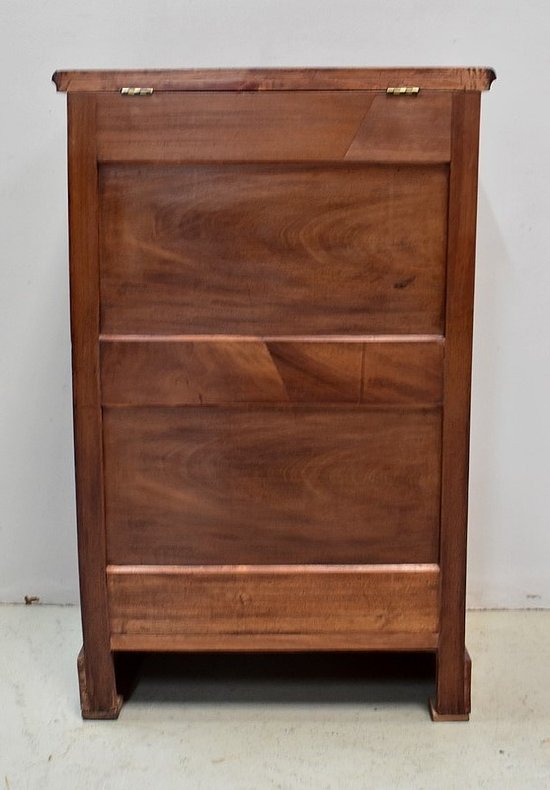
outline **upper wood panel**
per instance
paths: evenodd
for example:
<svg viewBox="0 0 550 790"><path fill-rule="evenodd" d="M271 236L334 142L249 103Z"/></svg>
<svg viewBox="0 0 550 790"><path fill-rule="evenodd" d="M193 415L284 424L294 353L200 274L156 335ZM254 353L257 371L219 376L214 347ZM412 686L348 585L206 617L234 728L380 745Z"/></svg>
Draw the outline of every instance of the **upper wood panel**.
<svg viewBox="0 0 550 790"><path fill-rule="evenodd" d="M289 335L398 333L441 334L443 327L448 167L379 166L350 164L330 166L280 165L110 166L101 168L101 283L102 331L108 333Z"/></svg>
<svg viewBox="0 0 550 790"><path fill-rule="evenodd" d="M83 71L56 71L52 78L59 91L117 91L126 86L152 87L156 90L171 91L214 90L234 90L251 91L274 90L378 90L397 85L417 85L424 88L477 91L488 90L496 76L493 69L482 67L452 68L398 68L244 69L123 70Z"/></svg>
<svg viewBox="0 0 550 790"><path fill-rule="evenodd" d="M102 94L98 99L97 122L97 150L100 161L153 161L172 162L195 161L337 161L346 158L363 161L445 162L450 160L451 94L429 91L415 97L399 98L371 92L320 91L307 93L291 92L222 92L170 93L135 99L113 94Z"/></svg>

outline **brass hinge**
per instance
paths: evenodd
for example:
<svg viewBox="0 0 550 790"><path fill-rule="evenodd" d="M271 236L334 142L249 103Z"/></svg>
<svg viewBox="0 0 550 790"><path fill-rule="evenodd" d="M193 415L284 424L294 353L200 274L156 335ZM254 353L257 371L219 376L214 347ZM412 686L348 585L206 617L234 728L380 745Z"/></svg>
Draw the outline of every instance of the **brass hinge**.
<svg viewBox="0 0 550 790"><path fill-rule="evenodd" d="M388 87L386 90L386 94L391 95L417 95L420 91L420 87L416 86L400 86L398 87Z"/></svg>
<svg viewBox="0 0 550 790"><path fill-rule="evenodd" d="M154 89L151 87L146 88L136 87L123 87L120 91L121 95L136 96L140 96L149 95L153 94Z"/></svg>

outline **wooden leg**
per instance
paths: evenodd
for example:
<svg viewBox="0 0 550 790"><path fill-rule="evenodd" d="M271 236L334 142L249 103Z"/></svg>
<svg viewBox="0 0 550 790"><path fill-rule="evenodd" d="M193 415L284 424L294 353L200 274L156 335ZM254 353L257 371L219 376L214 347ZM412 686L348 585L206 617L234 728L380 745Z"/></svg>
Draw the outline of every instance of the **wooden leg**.
<svg viewBox="0 0 550 790"><path fill-rule="evenodd" d="M82 718L87 719L117 719L122 705L122 696L117 693L112 653L101 662L107 669L106 673L102 675L100 665L90 666L87 662L83 649L80 650L77 662Z"/></svg>
<svg viewBox="0 0 550 790"><path fill-rule="evenodd" d="M471 660L468 652L465 648L463 661L458 669L458 674L455 670L453 677L449 669L441 665L440 657L438 654L437 663L436 698L430 700L429 704L432 721L468 721L471 708Z"/></svg>

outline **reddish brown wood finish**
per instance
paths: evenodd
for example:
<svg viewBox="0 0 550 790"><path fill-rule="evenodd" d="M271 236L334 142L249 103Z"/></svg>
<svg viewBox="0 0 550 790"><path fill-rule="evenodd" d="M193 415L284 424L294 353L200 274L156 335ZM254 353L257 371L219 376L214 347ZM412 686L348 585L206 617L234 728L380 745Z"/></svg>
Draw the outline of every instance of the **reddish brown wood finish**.
<svg viewBox="0 0 550 790"><path fill-rule="evenodd" d="M244 403L336 403L390 405L441 405L442 395L444 343L436 338L411 341L406 336L390 339L325 340L321 339L241 338L212 339L208 336L172 339L114 335L103 339L101 346L102 401L104 406L130 406L134 405L167 406Z"/></svg>
<svg viewBox="0 0 550 790"><path fill-rule="evenodd" d="M109 333L230 333L258 335L381 333L440 333L443 328L448 180L447 167L366 166L242 165L175 166L114 166L101 169L101 281L102 331Z"/></svg>
<svg viewBox="0 0 550 790"><path fill-rule="evenodd" d="M230 644L235 636L240 644L246 644L246 639L291 637L295 648L308 649L310 640L326 635L360 643L364 634L377 633L388 638L388 645L393 648L401 636L406 644L414 644L413 634L423 646L438 630L438 594L439 572L437 565L408 565L286 566L209 566L201 567L109 566L107 570L112 636L139 637L161 634L182 642L187 638L196 642L201 635L218 640L219 645Z"/></svg>
<svg viewBox="0 0 550 790"><path fill-rule="evenodd" d="M468 721L471 708L471 658L466 648L464 652L462 677L463 679L463 694L461 697L461 705L460 710L448 713L446 712L441 712L437 705L436 699L431 698L429 704L430 715L433 721Z"/></svg>
<svg viewBox="0 0 550 790"><path fill-rule="evenodd" d="M97 168L95 142L95 123L96 99L94 95L70 96L68 104L70 261L71 285L71 319L76 487L81 606L84 645L79 658L78 668L82 713L85 718L117 718L122 702L116 691L114 668L109 641L110 636L105 573L105 535L103 501L102 432L99 375L99 347L98 238L97 229L98 217Z"/></svg>
<svg viewBox="0 0 550 790"><path fill-rule="evenodd" d="M451 95L447 93L425 91L412 99L404 110L396 97L370 91L322 91L306 92L271 91L236 93L159 93L135 103L129 114L127 102L115 94L104 94L98 106L98 159L105 163L161 161L166 163L220 161L272 162L307 161L319 162L349 160L367 162L412 162L433 163L448 162L450 158Z"/></svg>
<svg viewBox="0 0 550 790"><path fill-rule="evenodd" d="M360 402L366 404L378 405L387 404L440 404L442 398L444 345L443 341L432 338L431 342L401 342L395 341L367 344L364 349Z"/></svg>
<svg viewBox="0 0 550 790"><path fill-rule="evenodd" d="M464 678L466 568L470 398L477 194L478 146L480 110L480 95L474 94L456 94L453 99L453 136L450 193L446 313L446 349L444 367L444 396L441 518L441 627L437 658L437 692L433 709L440 718L466 717L470 710L469 670Z"/></svg>
<svg viewBox="0 0 550 790"><path fill-rule="evenodd" d="M485 69L58 72L57 88L69 91L70 258L78 531L84 646L78 662L83 716L114 719L120 710L113 660L117 650L437 650L437 690L431 709L435 720L464 720L470 710L470 662L464 644L468 447L479 96L495 76ZM386 96L386 86L419 84L418 97ZM130 98L117 93L125 85L155 88L154 96Z"/></svg>
<svg viewBox="0 0 550 790"><path fill-rule="evenodd" d="M327 90L385 90L388 86L416 85L424 88L451 91L487 91L496 76L493 69L480 67L468 68L374 68L268 69L207 69L108 71L56 71L53 78L58 90L71 92L92 91L118 91L125 86L150 86L159 91L181 91L204 90L214 91Z"/></svg>
<svg viewBox="0 0 550 790"><path fill-rule="evenodd" d="M437 562L438 556L441 416L438 409L391 410L336 407L202 407L190 408L105 409L105 495L109 562L115 564L218 564L223 559L224 564Z"/></svg>
<svg viewBox="0 0 550 790"><path fill-rule="evenodd" d="M424 92L417 97L421 101L410 101L404 107L402 102L394 101L395 97L379 94L374 97L353 140L346 153L346 159L364 161L433 163L450 161L451 123L451 111L452 99L450 93L440 92Z"/></svg>
<svg viewBox="0 0 550 790"><path fill-rule="evenodd" d="M158 93L135 105L129 114L127 103L115 94L103 95L98 115L98 158L103 162L205 162L304 161L338 161L344 158L374 98L369 92L317 92L300 94L295 92L261 93L174 93Z"/></svg>
<svg viewBox="0 0 550 790"><path fill-rule="evenodd" d="M378 630L369 632L355 633L327 633L303 635L287 634L247 634L215 635L201 634L197 636L186 634L174 635L160 634L140 634L112 633L111 638L111 649L122 655L132 655L136 652L211 652L217 651L245 653L250 652L302 652L306 651L355 652L433 652L437 650L438 633L421 633L406 632L384 633Z"/></svg>

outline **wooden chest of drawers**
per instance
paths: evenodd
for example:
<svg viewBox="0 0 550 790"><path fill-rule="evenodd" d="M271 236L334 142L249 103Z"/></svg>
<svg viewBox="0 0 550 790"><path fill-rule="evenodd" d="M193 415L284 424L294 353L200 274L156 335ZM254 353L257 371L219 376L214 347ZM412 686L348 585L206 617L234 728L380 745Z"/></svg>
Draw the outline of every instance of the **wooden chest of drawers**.
<svg viewBox="0 0 550 790"><path fill-rule="evenodd" d="M424 650L438 653L434 718L468 718L469 665L464 636L470 373L480 91L489 88L494 73L486 69L112 72L57 72L57 89L68 92L71 302L78 532L84 646L79 660L82 712L85 717L115 718L121 706L113 660L118 651Z"/></svg>

